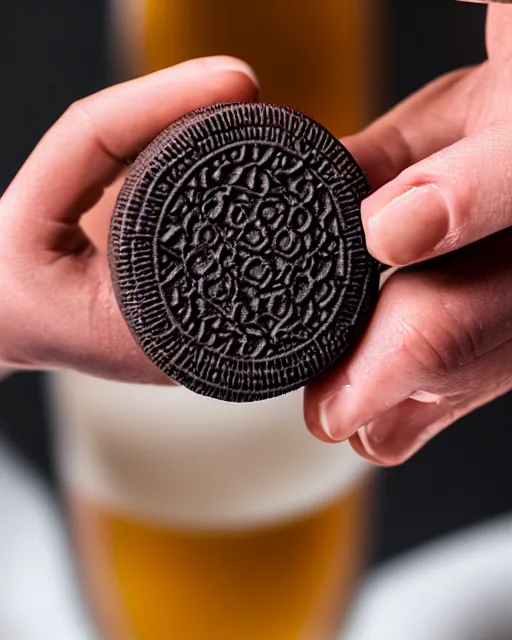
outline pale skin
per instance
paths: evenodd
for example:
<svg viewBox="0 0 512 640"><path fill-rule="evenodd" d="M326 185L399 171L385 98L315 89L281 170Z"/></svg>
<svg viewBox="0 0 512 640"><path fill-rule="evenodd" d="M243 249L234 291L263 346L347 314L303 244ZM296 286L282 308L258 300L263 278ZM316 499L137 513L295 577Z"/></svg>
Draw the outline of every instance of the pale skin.
<svg viewBox="0 0 512 640"><path fill-rule="evenodd" d="M462 416L512 388L512 228L512 6L494 5L489 10L487 29L488 60L484 64L441 78L358 134L343 140L364 170L375 192L361 207L369 251L384 263L401 267L434 258L439 260L393 275L383 287L374 317L356 350L334 370L305 388L305 421L316 436L331 443L349 440L356 451L378 465L395 465L407 459L437 433ZM233 58L217 57L186 63L107 90L74 104L42 139L0 201L0 366L9 369L42 369L69 368L110 379L163 384L171 382L148 361L133 340L119 312L112 289L105 250L106 231L116 194L126 170L125 160L137 154L159 131L189 110L215 102L257 99L257 84L250 67Z"/></svg>
<svg viewBox="0 0 512 640"><path fill-rule="evenodd" d="M375 191L361 206L369 252L386 264L402 266L440 256L438 261L392 276L383 287L376 312L361 342L347 361L306 389L305 410L308 426L315 435L329 442L348 440L359 454L380 465L395 465L409 458L435 435L461 417L512 388L512 228L512 5L491 5L487 21L488 60L480 66L456 72L434 82L362 132L344 140L365 171Z"/></svg>
<svg viewBox="0 0 512 640"><path fill-rule="evenodd" d="M257 98L257 85L253 72L245 63L229 57L221 56L188 62L103 91L73 104L41 140L0 201L0 301L0 366L9 369L41 369L70 368L109 379L151 383L170 383L165 375L153 366L135 343L119 311L112 288L106 252L107 229L116 194L126 170L126 160L134 157L166 126L189 111L217 102L248 101Z"/></svg>

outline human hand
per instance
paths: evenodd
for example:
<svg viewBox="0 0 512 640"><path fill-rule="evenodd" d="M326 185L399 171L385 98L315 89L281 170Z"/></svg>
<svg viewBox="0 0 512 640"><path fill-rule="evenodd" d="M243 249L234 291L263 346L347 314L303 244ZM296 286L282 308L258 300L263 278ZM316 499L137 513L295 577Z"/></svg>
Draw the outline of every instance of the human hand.
<svg viewBox="0 0 512 640"><path fill-rule="evenodd" d="M191 110L217 102L253 100L257 91L254 75L247 65L233 58L220 56L187 62L133 81L110 88L75 103L45 135L0 200L0 368L31 369L69 368L111 379L142 382L171 382L146 357L134 341L118 308L112 288L106 252L102 246L93 242L80 222L85 213L108 223L117 191L126 168L126 159L132 158L171 122Z"/></svg>
<svg viewBox="0 0 512 640"><path fill-rule="evenodd" d="M344 363L309 386L305 398L305 418L312 433L329 442L349 439L355 451L377 464L392 465L405 461L436 434L462 416L512 388L512 112L512 6L496 5L489 7L487 26L488 61L476 68L461 70L438 80L357 135L343 140L365 171L375 191L363 204L362 213L369 251L385 264L400 266L436 259L394 274L384 286L373 318L358 347Z"/></svg>

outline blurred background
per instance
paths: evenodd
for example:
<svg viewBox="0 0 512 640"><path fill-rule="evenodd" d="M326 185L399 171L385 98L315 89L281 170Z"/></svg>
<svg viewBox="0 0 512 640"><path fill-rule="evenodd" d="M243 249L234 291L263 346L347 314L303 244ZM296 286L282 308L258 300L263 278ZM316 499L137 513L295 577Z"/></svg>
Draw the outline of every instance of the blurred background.
<svg viewBox="0 0 512 640"><path fill-rule="evenodd" d="M71 3L65 0L3 0L0 4L0 64L3 88L0 109L0 135L2 154L0 169L0 193L4 190L38 139L72 101L104 87L127 72L112 61L111 7L105 0L90 0L86 3ZM412 551L425 543L512 510L512 496L508 453L512 444L512 431L509 426L512 409L512 395L500 399L463 420L438 437L411 461L401 467L382 471L377 486L377 508L372 525L375 544L372 550L371 566L376 568L405 551ZM377 45L381 63L371 88L370 112L364 118L376 115L438 75L454 68L479 62L485 57L483 34L485 11L484 6L441 0L416 1L402 0L377 0L362 5L367 6L366 20L375 20L378 30L367 32L368 42L362 42L363 50ZM0 432L18 454L40 475L51 492L60 499L52 442L52 428L43 374L25 373L12 376L0 385ZM343 87L344 79L342 74L337 80Z"/></svg>

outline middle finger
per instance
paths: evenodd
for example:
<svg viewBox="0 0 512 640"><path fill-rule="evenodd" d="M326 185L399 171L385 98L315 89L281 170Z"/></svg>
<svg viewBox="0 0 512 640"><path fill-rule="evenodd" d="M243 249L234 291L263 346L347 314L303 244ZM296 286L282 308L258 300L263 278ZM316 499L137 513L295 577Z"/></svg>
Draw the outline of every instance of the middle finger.
<svg viewBox="0 0 512 640"><path fill-rule="evenodd" d="M512 238L512 230L508 230L430 264L394 274L383 288L375 313L360 343L347 361L314 382L307 388L305 398L306 423L315 435L329 441L346 440L363 426L419 391L435 388L442 382L444 388L457 384L457 372L512 338L512 299L510 292L512 285L512 258L509 249Z"/></svg>

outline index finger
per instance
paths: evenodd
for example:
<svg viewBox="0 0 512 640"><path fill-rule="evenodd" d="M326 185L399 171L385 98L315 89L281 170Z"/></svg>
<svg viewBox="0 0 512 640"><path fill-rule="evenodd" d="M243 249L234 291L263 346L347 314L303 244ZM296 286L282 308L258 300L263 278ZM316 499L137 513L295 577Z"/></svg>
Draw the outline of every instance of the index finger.
<svg viewBox="0 0 512 640"><path fill-rule="evenodd" d="M41 140L6 192L1 202L3 216L12 231L13 242L21 230L25 248L29 245L45 246L56 226L76 223L82 214L100 198L104 187L108 186L120 172L127 159L137 154L163 129L177 118L194 109L215 103L254 99L257 89L257 82L251 69L245 62L226 56L216 56L209 58L197 59L109 88L73 104Z"/></svg>
<svg viewBox="0 0 512 640"><path fill-rule="evenodd" d="M463 137L465 113L465 101L454 99L454 90L464 93L466 84L470 78L470 69L460 69L439 78L409 97L372 123L361 132L346 137L341 140L363 169L372 189L378 189L398 176L403 170L439 150L457 141Z"/></svg>

